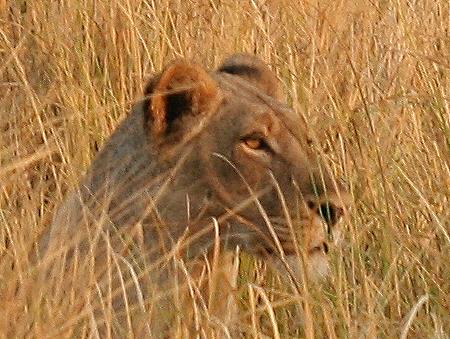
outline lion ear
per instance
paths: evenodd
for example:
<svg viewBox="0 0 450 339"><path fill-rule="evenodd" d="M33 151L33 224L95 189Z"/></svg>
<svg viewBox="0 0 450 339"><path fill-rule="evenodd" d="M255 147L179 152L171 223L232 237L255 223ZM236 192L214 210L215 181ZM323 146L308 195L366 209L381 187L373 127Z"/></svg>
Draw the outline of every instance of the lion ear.
<svg viewBox="0 0 450 339"><path fill-rule="evenodd" d="M203 69L196 65L182 61L171 63L159 76L150 81L144 93L149 97L149 103L148 112L152 120L151 129L154 134L159 135L171 132L175 126L180 126L182 118L189 116L198 116L211 111L217 104L219 100L219 89L215 80Z"/></svg>
<svg viewBox="0 0 450 339"><path fill-rule="evenodd" d="M280 83L277 78L275 73L261 60L255 56L248 54L235 54L224 61L218 69L218 72L232 74L240 77L244 79L261 90L266 94L281 102L285 102L286 98L281 88Z"/></svg>

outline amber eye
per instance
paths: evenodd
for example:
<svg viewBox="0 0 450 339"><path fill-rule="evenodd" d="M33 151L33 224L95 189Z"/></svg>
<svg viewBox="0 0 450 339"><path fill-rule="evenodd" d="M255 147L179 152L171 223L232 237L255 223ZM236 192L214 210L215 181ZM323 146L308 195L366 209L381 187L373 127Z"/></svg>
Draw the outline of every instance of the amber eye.
<svg viewBox="0 0 450 339"><path fill-rule="evenodd" d="M242 138L241 140L247 148L254 150L263 150L267 152L272 152L272 150L269 144L268 144L263 136L259 134L252 134Z"/></svg>
<svg viewBox="0 0 450 339"><path fill-rule="evenodd" d="M260 149L263 147L263 141L261 138L251 137L249 138L245 138L243 141L247 147L248 147L255 150Z"/></svg>

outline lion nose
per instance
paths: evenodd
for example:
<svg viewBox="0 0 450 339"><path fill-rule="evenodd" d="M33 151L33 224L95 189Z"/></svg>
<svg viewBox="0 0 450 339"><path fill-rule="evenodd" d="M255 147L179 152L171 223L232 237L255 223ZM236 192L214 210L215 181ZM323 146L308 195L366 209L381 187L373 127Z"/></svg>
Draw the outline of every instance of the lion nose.
<svg viewBox="0 0 450 339"><path fill-rule="evenodd" d="M333 226L340 220L344 213L344 212L343 208L337 206L329 202L327 202L320 205L318 210L320 215L325 221L329 226Z"/></svg>
<svg viewBox="0 0 450 339"><path fill-rule="evenodd" d="M317 206L315 202L309 200L308 206L324 220L329 227L333 226L340 220L344 213L344 209L330 202L324 202Z"/></svg>

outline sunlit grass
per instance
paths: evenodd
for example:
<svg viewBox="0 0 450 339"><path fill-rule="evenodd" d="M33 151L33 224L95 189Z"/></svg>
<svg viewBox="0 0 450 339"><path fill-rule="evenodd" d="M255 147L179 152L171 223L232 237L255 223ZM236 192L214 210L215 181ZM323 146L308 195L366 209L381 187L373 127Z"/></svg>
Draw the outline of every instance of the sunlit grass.
<svg viewBox="0 0 450 339"><path fill-rule="evenodd" d="M308 1L296 3L291 1L141 1L133 0L99 1L75 0L70 1L18 0L0 3L0 253L0 333L1 337L94 336L96 326L91 320L99 304L83 305L74 291L83 286L64 286L55 276L53 282L39 281L54 287L49 296L40 294L28 254L33 251L35 242L48 226L56 206L83 175L94 155L140 95L146 80L173 59L184 57L213 68L230 54L241 51L256 53L276 70L294 108L303 115L319 140L330 165L337 174L346 180L355 200L342 247L333 251L333 277L320 288L312 287L299 296L262 265L245 256L242 260L238 292L246 336L372 337L447 338L450 332L450 213L448 209L450 193L450 43L449 1ZM199 317L200 332L209 335L219 327ZM307 306L301 325L294 319L298 305ZM187 335L180 319L175 319L175 333ZM104 305L106 323L115 326Z"/></svg>

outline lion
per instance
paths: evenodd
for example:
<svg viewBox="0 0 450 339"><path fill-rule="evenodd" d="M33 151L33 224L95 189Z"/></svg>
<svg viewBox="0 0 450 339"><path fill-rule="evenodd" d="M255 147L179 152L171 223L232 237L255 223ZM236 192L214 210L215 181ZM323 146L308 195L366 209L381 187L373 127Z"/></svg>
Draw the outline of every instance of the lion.
<svg viewBox="0 0 450 339"><path fill-rule="evenodd" d="M325 165L313 146L306 123L288 105L276 75L264 62L252 55L236 54L227 59L214 71L208 71L197 64L182 60L172 62L158 75L151 79L145 89L144 98L137 102L95 158L85 177L76 189L69 193L55 214L52 224L42 243L43 259L65 266L71 261L81 271L80 258L87 257L86 272L96 271L95 277L108 276L110 285L133 296L113 303L116 311L129 314L130 300L135 300L141 311L156 314L175 306L154 307L155 289L171 290L175 280L187 282L186 294L206 295L209 310L219 319L227 314L236 312L229 297L236 286L237 270L236 248L268 262L295 277L318 279L328 274L328 249L340 231L340 221L347 210L348 193ZM154 333L171 325L160 326L150 320L153 316L141 316L141 329ZM192 275L203 281L200 294L192 293ZM107 283L104 278L100 286L106 290ZM65 269L59 269L55 275L64 274ZM122 284L110 282L121 278ZM128 317L127 326L135 320ZM125 267L124 274L116 267ZM217 271L216 279L209 274Z"/></svg>

